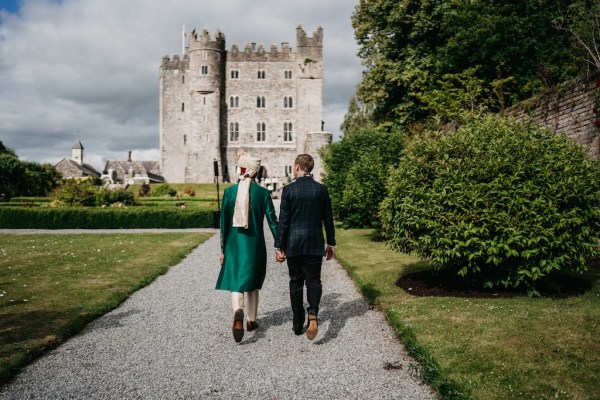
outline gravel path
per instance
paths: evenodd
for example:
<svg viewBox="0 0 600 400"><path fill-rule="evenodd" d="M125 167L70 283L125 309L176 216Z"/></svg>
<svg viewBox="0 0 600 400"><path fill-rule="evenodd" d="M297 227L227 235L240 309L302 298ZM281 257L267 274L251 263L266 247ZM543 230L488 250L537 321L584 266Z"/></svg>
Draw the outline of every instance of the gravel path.
<svg viewBox="0 0 600 400"><path fill-rule="evenodd" d="M411 361L380 312L369 307L341 266L335 260L323 264L324 293L321 305L319 334L313 342L293 334L289 301L287 267L270 260L259 304L259 330L245 335L241 344L234 343L231 333L230 293L213 290L218 274L219 239L216 235L196 249L184 260L150 285L134 294L118 308L88 325L83 332L29 366L9 385L0 390L0 399L231 399L237 397L251 399L435 399L433 392L410 373ZM269 235L268 249L273 246Z"/></svg>

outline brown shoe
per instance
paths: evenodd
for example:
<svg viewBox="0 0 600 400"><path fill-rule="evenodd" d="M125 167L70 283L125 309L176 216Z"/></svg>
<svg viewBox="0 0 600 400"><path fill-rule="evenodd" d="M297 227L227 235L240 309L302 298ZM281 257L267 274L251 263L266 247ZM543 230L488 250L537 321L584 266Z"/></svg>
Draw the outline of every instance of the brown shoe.
<svg viewBox="0 0 600 400"><path fill-rule="evenodd" d="M235 341L239 343L242 339L244 334L243 319L244 321L244 314L242 309L239 309L235 311L234 315L234 319L232 329L233 336Z"/></svg>
<svg viewBox="0 0 600 400"><path fill-rule="evenodd" d="M318 330L318 325L317 316L312 314L309 314L308 319L308 326L306 331L306 335L307 339L312 340L317 336Z"/></svg>
<svg viewBox="0 0 600 400"><path fill-rule="evenodd" d="M258 326L258 323L255 321L251 321L247 320L246 325L246 330L249 332L256 330Z"/></svg>

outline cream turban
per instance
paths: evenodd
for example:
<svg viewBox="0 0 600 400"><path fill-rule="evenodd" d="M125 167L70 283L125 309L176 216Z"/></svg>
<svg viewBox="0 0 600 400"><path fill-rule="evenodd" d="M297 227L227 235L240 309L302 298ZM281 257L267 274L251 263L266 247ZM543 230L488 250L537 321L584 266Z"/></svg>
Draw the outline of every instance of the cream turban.
<svg viewBox="0 0 600 400"><path fill-rule="evenodd" d="M250 185L252 181L251 177L257 174L260 168L261 160L251 156L247 153L241 150L238 154L238 166L246 169L246 175L240 177L240 181L238 187L232 225L234 227L239 227L248 228L249 198Z"/></svg>

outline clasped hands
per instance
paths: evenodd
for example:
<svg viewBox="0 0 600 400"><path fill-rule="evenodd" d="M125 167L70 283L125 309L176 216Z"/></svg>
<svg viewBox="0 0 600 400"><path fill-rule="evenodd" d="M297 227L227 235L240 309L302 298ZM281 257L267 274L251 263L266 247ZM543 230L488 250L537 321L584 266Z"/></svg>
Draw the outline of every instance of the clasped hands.
<svg viewBox="0 0 600 400"><path fill-rule="evenodd" d="M334 247L330 246L331 245L326 245L325 250L325 258L327 261L331 260L334 256L335 250L334 252ZM276 249L275 260L279 263L285 261L286 257L286 256L285 252L279 249Z"/></svg>

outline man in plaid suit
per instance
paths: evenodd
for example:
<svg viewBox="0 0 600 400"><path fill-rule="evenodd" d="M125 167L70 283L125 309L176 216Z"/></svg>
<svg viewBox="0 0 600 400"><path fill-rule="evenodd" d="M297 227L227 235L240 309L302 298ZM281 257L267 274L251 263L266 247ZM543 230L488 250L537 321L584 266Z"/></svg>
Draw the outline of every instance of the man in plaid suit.
<svg viewBox="0 0 600 400"><path fill-rule="evenodd" d="M296 157L293 174L295 178L294 182L284 188L282 193L278 227L275 240L276 258L279 263L287 258L290 280L290 296L293 315L293 330L296 335L302 335L305 321L305 314L303 302L304 295L303 290L306 284L308 308L307 306L308 320L306 335L309 340L313 340L316 336L318 331L318 322L317 318L322 291L321 274L321 268L323 256L328 260L334 257L335 235L331 202L328 192L325 186L314 181L311 172L314 166L314 159L309 154L301 154ZM323 233L325 227L326 243Z"/></svg>

